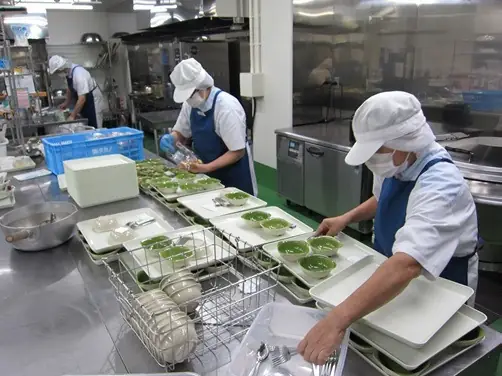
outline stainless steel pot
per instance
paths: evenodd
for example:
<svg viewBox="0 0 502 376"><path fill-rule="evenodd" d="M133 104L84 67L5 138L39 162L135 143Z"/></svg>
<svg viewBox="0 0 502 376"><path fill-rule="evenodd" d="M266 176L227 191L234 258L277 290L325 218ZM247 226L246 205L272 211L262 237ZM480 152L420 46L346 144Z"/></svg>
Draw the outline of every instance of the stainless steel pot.
<svg viewBox="0 0 502 376"><path fill-rule="evenodd" d="M55 247L67 241L73 236L75 227L77 222L77 207L71 203L65 202L47 202L36 204L28 205L11 211L0 217L0 226L5 236L6 241L12 244L14 248L25 251L39 251Z"/></svg>

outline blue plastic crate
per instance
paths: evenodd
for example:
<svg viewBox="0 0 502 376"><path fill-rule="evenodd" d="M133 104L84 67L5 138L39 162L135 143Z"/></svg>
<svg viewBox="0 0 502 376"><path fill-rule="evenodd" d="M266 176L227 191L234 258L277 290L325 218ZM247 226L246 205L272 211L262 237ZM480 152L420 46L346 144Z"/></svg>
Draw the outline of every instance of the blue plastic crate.
<svg viewBox="0 0 502 376"><path fill-rule="evenodd" d="M470 105L471 109L477 111L485 111L489 112L500 111L502 110L502 91L469 91L462 93L463 97L465 103Z"/></svg>
<svg viewBox="0 0 502 376"><path fill-rule="evenodd" d="M117 127L119 128L102 129L91 132L87 132L50 137L42 139L44 147L47 168L52 172L57 175L64 173L63 161L67 160L114 154L121 154L133 160L144 160L144 154L143 142L144 136L143 132L129 127ZM116 132L126 132L129 134L114 136L106 136ZM103 134L106 137L100 138L94 137L96 133Z"/></svg>

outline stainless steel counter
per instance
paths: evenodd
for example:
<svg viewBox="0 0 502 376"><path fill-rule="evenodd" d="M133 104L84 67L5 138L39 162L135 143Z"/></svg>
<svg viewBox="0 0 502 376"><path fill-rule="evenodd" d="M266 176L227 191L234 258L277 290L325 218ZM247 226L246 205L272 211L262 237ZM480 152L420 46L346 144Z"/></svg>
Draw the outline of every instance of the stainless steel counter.
<svg viewBox="0 0 502 376"><path fill-rule="evenodd" d="M0 289L2 300L0 307L0 363L3 375L41 376L73 374L158 373L160 369L122 319L105 268L93 264L76 238L54 249L36 253L24 253L12 249L1 237L0 242ZM68 194L60 192L55 175L17 184L16 196L17 206L46 201L68 201ZM140 197L131 200L80 210L79 220L145 207L149 207L157 211L176 229L188 225L182 219L148 198ZM502 336L486 327L487 337L485 342L450 365L432 374L434 376L448 376L459 375L459 371L479 360L488 364L491 359L498 358ZM344 376L377 375L375 371L355 355L350 353ZM491 374L489 368L479 374ZM286 300L279 293L278 300ZM0 215L10 210L0 210ZM499 352L492 351L499 345Z"/></svg>

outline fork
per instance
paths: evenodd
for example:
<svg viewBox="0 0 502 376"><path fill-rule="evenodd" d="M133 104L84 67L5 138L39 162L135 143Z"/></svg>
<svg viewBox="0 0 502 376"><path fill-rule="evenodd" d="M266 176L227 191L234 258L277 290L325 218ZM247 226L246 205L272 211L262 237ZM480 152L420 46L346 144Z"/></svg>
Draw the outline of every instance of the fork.
<svg viewBox="0 0 502 376"><path fill-rule="evenodd" d="M326 362L322 367L321 371L320 376L334 376L335 372L336 372L336 368L338 361L338 352L335 352L330 356Z"/></svg>
<svg viewBox="0 0 502 376"><path fill-rule="evenodd" d="M287 346L284 346L280 347L276 347L272 352L271 356L272 366L274 367L278 367L278 366L287 362L291 359L292 356L296 355L296 350L291 350L286 347Z"/></svg>

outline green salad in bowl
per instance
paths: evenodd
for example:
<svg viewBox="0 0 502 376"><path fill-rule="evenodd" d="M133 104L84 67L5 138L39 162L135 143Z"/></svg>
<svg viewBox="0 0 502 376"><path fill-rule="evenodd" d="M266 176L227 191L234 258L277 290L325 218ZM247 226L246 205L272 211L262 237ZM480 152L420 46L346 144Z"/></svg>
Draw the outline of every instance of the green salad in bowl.
<svg viewBox="0 0 502 376"><path fill-rule="evenodd" d="M204 189L200 184L196 183L184 183L179 185L180 189L180 190L185 193L190 192L196 192L201 191Z"/></svg>
<svg viewBox="0 0 502 376"><path fill-rule="evenodd" d="M312 255L301 258L298 262L299 264L306 275L312 278L321 279L327 277L336 266L336 263L330 258L326 256L322 255Z"/></svg>
<svg viewBox="0 0 502 376"><path fill-rule="evenodd" d="M165 249L160 252L160 256L165 259L172 263L174 267L185 266L188 260L194 257L194 252L191 248L184 246L172 246Z"/></svg>
<svg viewBox="0 0 502 376"><path fill-rule="evenodd" d="M279 253L284 260L291 262L296 262L301 258L309 254L310 250L309 246L307 242L302 240L291 240L285 241L279 243L277 247Z"/></svg>
<svg viewBox="0 0 502 376"><path fill-rule="evenodd" d="M275 236L281 236L285 234L290 227L291 225L289 222L281 218L270 218L261 222L260 221L260 225L265 232L270 235Z"/></svg>
<svg viewBox="0 0 502 376"><path fill-rule="evenodd" d="M156 184L156 188L161 192L165 194L172 194L176 192L179 186L179 184L175 182L170 181L166 181L158 184Z"/></svg>
<svg viewBox="0 0 502 376"><path fill-rule="evenodd" d="M217 188L221 186L221 181L217 179L213 178L205 178L207 179L202 179L197 181L197 183L201 185L206 190L213 189Z"/></svg>
<svg viewBox="0 0 502 376"><path fill-rule="evenodd" d="M150 247L155 244L158 243L166 244L169 245L171 244L171 240L167 237L163 235L160 235L141 241L141 243L140 243L142 247Z"/></svg>
<svg viewBox="0 0 502 376"><path fill-rule="evenodd" d="M180 173L176 173L175 176L176 180L180 183L189 182L193 181L196 177L196 175L189 172L178 172Z"/></svg>
<svg viewBox="0 0 502 376"><path fill-rule="evenodd" d="M261 211L253 211L245 213L240 217L249 225L249 226L259 228L260 226L260 222L270 218L271 214Z"/></svg>
<svg viewBox="0 0 502 376"><path fill-rule="evenodd" d="M250 196L246 193L242 192L232 192L224 195L224 198L233 206L242 206L246 204Z"/></svg>
<svg viewBox="0 0 502 376"><path fill-rule="evenodd" d="M312 249L313 253L328 256L333 256L337 254L339 249L344 245L340 241L333 237L329 236L318 236L320 237L315 237L308 240L309 243Z"/></svg>

